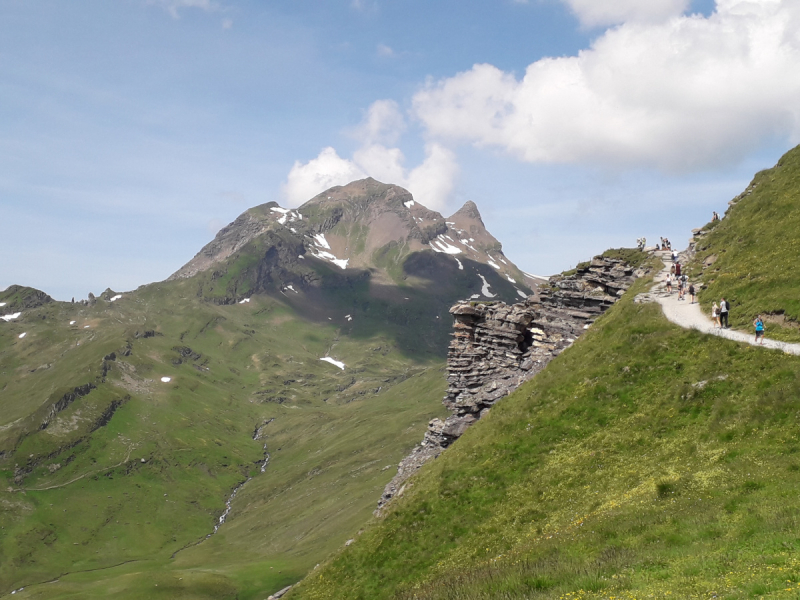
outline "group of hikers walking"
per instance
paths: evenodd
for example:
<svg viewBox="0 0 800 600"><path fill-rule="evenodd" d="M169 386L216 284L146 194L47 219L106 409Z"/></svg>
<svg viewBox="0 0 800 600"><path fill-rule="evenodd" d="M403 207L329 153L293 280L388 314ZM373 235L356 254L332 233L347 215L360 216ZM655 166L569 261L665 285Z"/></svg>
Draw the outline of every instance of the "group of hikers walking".
<svg viewBox="0 0 800 600"><path fill-rule="evenodd" d="M730 306L726 299L722 297L719 305L717 305L716 300L713 304L711 314L715 327L729 329L728 318Z"/></svg>
<svg viewBox="0 0 800 600"><path fill-rule="evenodd" d="M668 293L672 293L673 287L677 288L678 294L678 300L683 301L687 293L690 295L692 305L696 302L696 294L694 285L689 283L687 274L682 272L682 266L678 259L678 255L677 251L672 251L672 259L673 263L670 268L670 272L667 274L666 285Z"/></svg>
<svg viewBox="0 0 800 600"><path fill-rule="evenodd" d="M671 252L672 264L666 279L666 286L668 293L672 293L674 287L678 288L678 301L685 300L686 292L690 296L692 305L696 302L696 292L694 284L689 282L687 274L682 272L682 268L677 250ZM726 329L730 328L729 322L730 304L723 296L718 305L716 301L712 304L711 317L715 328ZM763 345L763 341L765 329L764 321L761 315L757 315L753 323L755 330L755 342Z"/></svg>

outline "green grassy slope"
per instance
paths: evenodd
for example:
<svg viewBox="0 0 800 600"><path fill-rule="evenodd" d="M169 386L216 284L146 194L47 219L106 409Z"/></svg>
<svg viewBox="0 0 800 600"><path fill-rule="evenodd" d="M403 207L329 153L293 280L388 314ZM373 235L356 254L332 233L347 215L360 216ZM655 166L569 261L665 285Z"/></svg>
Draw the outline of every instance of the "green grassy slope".
<svg viewBox="0 0 800 600"><path fill-rule="evenodd" d="M690 265L692 274L700 276L708 288L701 291L699 298L705 309L710 313L711 304L724 296L731 302L730 322L733 327L749 330L756 313L770 314L767 324L768 336L788 341L800 341L800 283L797 260L800 255L800 210L800 146L783 156L775 167L758 173L739 201L729 209L725 217L720 221L706 225L707 235L700 240L696 260Z"/></svg>
<svg viewBox="0 0 800 600"><path fill-rule="evenodd" d="M800 578L800 497L800 443L796 418L800 409L800 359L682 330L667 323L656 305L635 305L631 296L647 284L642 281L571 348L554 361L543 372L506 399L421 473L385 518L377 522L291 593L291 599L348 598L691 598L797 597Z"/></svg>
<svg viewBox="0 0 800 600"><path fill-rule="evenodd" d="M337 309L324 318L304 319L282 294L255 296L246 304L218 305L198 299L196 280L149 285L111 304L100 299L94 307L54 302L24 311L21 317L0 326L0 595L24 586L23 598L154 598L259 598L297 580L345 539L358 524L366 520L398 460L420 439L428 420L443 413L440 401L444 391L441 354L431 353L425 331L437 320L432 311L419 325L420 351L411 355L397 344L410 329L364 310L352 310L351 322ZM227 522L208 540L233 488L252 477L237 493ZM347 364L344 370L318 359L328 355ZM65 397L63 411L51 416L48 408ZM265 443L271 460L262 474ZM257 427L264 426L259 440L253 439Z"/></svg>

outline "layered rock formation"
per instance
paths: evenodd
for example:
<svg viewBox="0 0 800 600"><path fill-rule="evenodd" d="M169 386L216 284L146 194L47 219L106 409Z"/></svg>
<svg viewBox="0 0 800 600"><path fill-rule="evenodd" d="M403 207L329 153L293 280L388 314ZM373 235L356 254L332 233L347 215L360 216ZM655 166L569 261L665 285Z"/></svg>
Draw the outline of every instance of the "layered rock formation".
<svg viewBox="0 0 800 600"><path fill-rule="evenodd" d="M466 431L468 427L488 412L493 405L543 369L556 356L568 347L642 275L621 261L598 256L569 275L550 277L549 286L539 286L538 298L531 296L523 302L511 305L500 302L462 302L452 307L450 312L454 317L453 339L449 347L447 367L449 387L442 403L454 413L445 420L432 419L421 444L399 464L398 473L386 487L376 510L376 515L395 495L402 495L405 481L426 462L436 457Z"/></svg>

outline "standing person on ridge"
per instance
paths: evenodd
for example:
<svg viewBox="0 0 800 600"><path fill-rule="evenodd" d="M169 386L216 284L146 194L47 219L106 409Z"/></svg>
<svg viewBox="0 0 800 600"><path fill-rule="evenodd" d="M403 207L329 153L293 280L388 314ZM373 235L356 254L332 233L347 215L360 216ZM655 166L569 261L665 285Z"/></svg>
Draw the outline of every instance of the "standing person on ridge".
<svg viewBox="0 0 800 600"><path fill-rule="evenodd" d="M762 319L759 314L754 321L755 331L755 341L763 345L763 339L765 327Z"/></svg>
<svg viewBox="0 0 800 600"><path fill-rule="evenodd" d="M720 304L720 318L721 326L725 328L729 328L728 320L729 312L729 305L725 298L723 297Z"/></svg>

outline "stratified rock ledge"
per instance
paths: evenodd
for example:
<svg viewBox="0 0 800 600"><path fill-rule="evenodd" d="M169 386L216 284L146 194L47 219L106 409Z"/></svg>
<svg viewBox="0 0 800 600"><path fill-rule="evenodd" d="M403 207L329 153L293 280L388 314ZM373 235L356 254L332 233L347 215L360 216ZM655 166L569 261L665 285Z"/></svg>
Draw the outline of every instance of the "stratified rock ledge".
<svg viewBox="0 0 800 600"><path fill-rule="evenodd" d="M636 278L643 275L622 261L599 256L570 276L551 276L548 286L539 286L539 301L532 296L520 303L510 305L500 302L461 302L449 309L454 318L453 339L449 347L447 365L449 387L442 403L453 413L443 421L438 418L431 420L422 442L399 465L397 474L385 488L375 513L378 517L391 498L402 496L407 479L423 465L437 456L463 434L466 429L488 412L495 403L541 371L556 356L569 346L632 285Z"/></svg>

